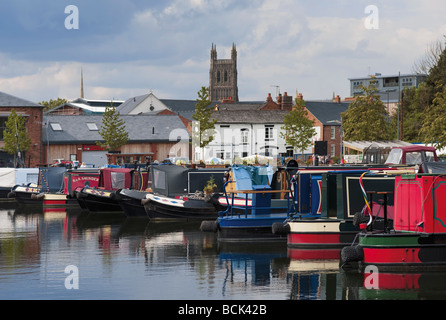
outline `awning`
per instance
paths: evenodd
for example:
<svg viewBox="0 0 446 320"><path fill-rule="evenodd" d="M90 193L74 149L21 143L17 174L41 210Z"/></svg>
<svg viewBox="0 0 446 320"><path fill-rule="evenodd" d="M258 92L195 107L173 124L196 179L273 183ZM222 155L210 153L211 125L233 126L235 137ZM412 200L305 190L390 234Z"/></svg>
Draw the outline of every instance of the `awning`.
<svg viewBox="0 0 446 320"><path fill-rule="evenodd" d="M384 149L390 149L394 147L400 146L404 146L413 145L410 143L399 140L395 140L393 141L344 141L344 149L347 148L355 150L362 152L366 149L373 145L373 147Z"/></svg>

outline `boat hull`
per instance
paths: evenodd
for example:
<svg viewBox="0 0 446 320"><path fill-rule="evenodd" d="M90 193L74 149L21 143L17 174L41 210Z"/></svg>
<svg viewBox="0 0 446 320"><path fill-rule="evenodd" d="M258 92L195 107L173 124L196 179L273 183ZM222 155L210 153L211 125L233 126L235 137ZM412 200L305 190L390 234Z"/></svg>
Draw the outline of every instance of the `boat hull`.
<svg viewBox="0 0 446 320"><path fill-rule="evenodd" d="M276 223L282 223L287 219L288 215L286 214L275 214L274 213L267 215L239 215L223 216L218 218L218 240L224 242L238 242L240 241L244 242L255 241L270 241L287 242L287 236L282 234L275 234L272 230L272 225Z"/></svg>
<svg viewBox="0 0 446 320"><path fill-rule="evenodd" d="M218 215L217 210L213 204L207 202L203 199L189 199L185 200L149 194L148 194L146 199L144 199L144 206L147 216L151 219L192 219L194 220L199 219L203 220L216 219Z"/></svg>
<svg viewBox="0 0 446 320"><path fill-rule="evenodd" d="M446 234L401 233L393 233L365 234L361 233L359 243L363 253L363 258L361 262L364 265L387 266L392 267L399 266L401 267L408 266L412 267L417 266L446 266Z"/></svg>
<svg viewBox="0 0 446 320"><path fill-rule="evenodd" d="M124 189L126 190L118 190L116 193L116 197L119 204L121 208L127 217L147 217L147 214L143 204L142 204L141 200L145 199L148 192L133 190Z"/></svg>
<svg viewBox="0 0 446 320"><path fill-rule="evenodd" d="M62 193L43 193L40 188L24 186L17 186L12 189L11 194L7 197L14 198L20 205L32 205L48 207L62 206L73 205L77 205L77 201L72 197Z"/></svg>
<svg viewBox="0 0 446 320"><path fill-rule="evenodd" d="M302 247L326 247L341 248L350 245L354 242L357 235L360 230L354 226L352 221L335 219L300 219L298 220L293 220L288 222L289 228L289 232L287 236L287 243L289 247L301 248Z"/></svg>
<svg viewBox="0 0 446 320"><path fill-rule="evenodd" d="M108 190L97 189L83 188L83 189L74 191L75 195L80 206L83 210L87 210L91 212L118 212L122 210L115 196L114 191Z"/></svg>

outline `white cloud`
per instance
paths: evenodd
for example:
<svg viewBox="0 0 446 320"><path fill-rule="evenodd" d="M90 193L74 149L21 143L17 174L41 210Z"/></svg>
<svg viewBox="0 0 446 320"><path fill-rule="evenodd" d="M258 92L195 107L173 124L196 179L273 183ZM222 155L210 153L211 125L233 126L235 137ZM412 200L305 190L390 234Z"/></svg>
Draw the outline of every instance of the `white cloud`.
<svg viewBox="0 0 446 320"><path fill-rule="evenodd" d="M120 22L121 27L117 32L88 36L89 41L81 37L70 43L65 39L59 56L52 54L48 61L33 61L32 57L19 60L12 55L0 54L0 90L35 101L53 99L57 97L76 98L79 92L80 68L84 68L84 84L87 97L96 99L126 99L134 95L146 93L151 89L161 98L195 99L199 87L208 85L209 52L211 43L217 44L218 58L229 58L233 41L238 46L239 98L246 100L263 100L269 92L276 93L274 85L294 96L296 89L309 99L330 99L333 91L344 96L349 95L348 77L365 76L368 71L386 74L410 71L413 64L423 53L428 43L442 39L446 29L442 14L446 9L446 3L432 0L425 2L399 0L390 2L377 1L380 18L379 30L367 30L364 25L366 2L332 1L306 2L293 0L279 1L271 0L241 1L174 0L154 6L128 6L135 10L125 15L129 19ZM74 51L68 62L63 53ZM80 9L82 27L89 24L82 19L84 12Z"/></svg>

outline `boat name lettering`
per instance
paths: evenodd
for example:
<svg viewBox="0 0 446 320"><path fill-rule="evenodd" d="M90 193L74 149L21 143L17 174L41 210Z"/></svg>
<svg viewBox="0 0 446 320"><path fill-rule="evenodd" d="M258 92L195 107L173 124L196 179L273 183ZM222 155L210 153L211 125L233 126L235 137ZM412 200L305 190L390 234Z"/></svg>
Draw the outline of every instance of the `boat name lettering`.
<svg viewBox="0 0 446 320"><path fill-rule="evenodd" d="M72 182L85 181L99 181L99 178L97 177L77 177L72 179Z"/></svg>

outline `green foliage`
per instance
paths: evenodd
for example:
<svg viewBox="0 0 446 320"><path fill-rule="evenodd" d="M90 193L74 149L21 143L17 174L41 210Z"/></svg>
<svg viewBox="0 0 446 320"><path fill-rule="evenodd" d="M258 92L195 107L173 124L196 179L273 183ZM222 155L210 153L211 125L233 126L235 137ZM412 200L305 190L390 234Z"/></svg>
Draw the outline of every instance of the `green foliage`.
<svg viewBox="0 0 446 320"><path fill-rule="evenodd" d="M388 140L392 139L392 135L391 124L389 120L389 116L385 106L376 93L377 91L372 80L371 84L368 88L361 86L362 90L366 93L362 96L358 96L354 102L350 104L349 108L341 114L344 133L344 140L348 141L363 140L371 141L384 140Z"/></svg>
<svg viewBox="0 0 446 320"><path fill-rule="evenodd" d="M96 142L96 144L106 148L110 151L115 151L127 143L129 139L128 134L125 129L125 124L124 120L120 119L120 114L116 110L112 102L109 107L107 107L103 115L101 127L99 133L103 139L104 143L100 142Z"/></svg>
<svg viewBox="0 0 446 320"><path fill-rule="evenodd" d="M58 97L58 98L54 100L50 99L49 101L42 101L37 104L39 104L45 106L44 109L44 111L48 111L60 105L68 102L68 100L61 98Z"/></svg>
<svg viewBox="0 0 446 320"><path fill-rule="evenodd" d="M305 108L305 100L296 99L296 104L290 112L284 116L284 125L280 128L285 131L285 133L281 132L280 136L286 140L286 143L296 149L301 150L303 155L305 149L311 146L312 142L312 138L316 133L314 126L314 120L310 120L307 116L308 116L308 112Z"/></svg>
<svg viewBox="0 0 446 320"><path fill-rule="evenodd" d="M209 99L209 89L203 86L199 92L198 90L198 97L197 102L195 108L195 112L191 117L197 122L198 126L194 126L195 130L193 130L193 136L192 138L195 144L202 148L208 145L214 139L215 127L216 119L211 119L213 111L212 108L209 107L212 102Z"/></svg>
<svg viewBox="0 0 446 320"><path fill-rule="evenodd" d="M205 186L203 190L204 193L206 194L210 194L217 188L217 184L215 182L214 176L212 175Z"/></svg>
<svg viewBox="0 0 446 320"><path fill-rule="evenodd" d="M5 129L3 132L3 136L5 145L3 149L10 154L14 154L14 163L16 163L16 157L18 152L22 152L26 151L30 148L31 144L31 140L26 130L26 119L22 115L18 115L13 108L5 124Z"/></svg>
<svg viewBox="0 0 446 320"><path fill-rule="evenodd" d="M403 124L402 129L402 140L409 142L419 142L420 138L419 134L425 114L426 110L432 102L434 93L433 88L429 86L425 83L421 83L417 88L413 87L404 89L402 97L402 104L401 102ZM396 136L396 130L398 123L398 115L395 113L392 117L392 126L395 132L394 136Z"/></svg>
<svg viewBox="0 0 446 320"><path fill-rule="evenodd" d="M446 146L446 85L438 84L436 88L437 93L436 93L432 104L427 108L423 118L422 127L420 131L420 136L423 142L429 144L433 144L438 150Z"/></svg>

